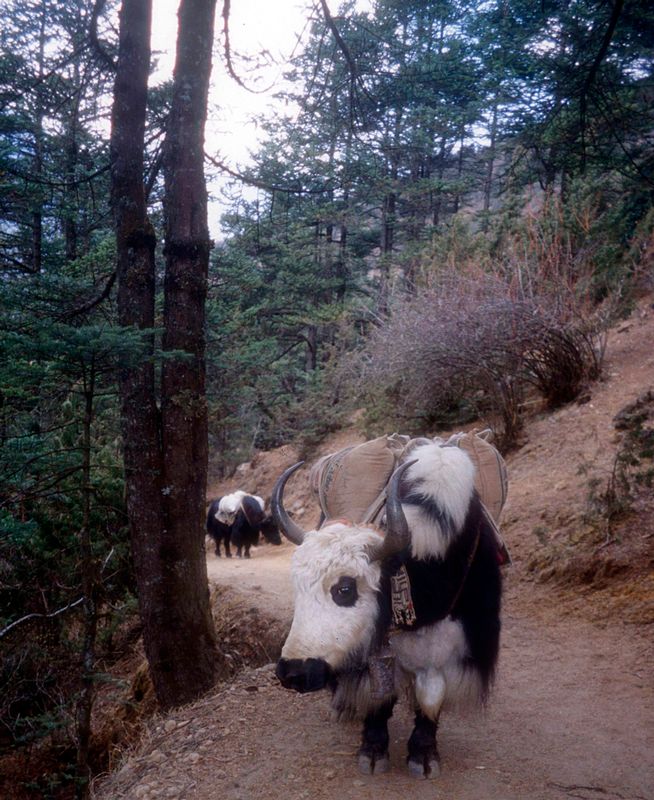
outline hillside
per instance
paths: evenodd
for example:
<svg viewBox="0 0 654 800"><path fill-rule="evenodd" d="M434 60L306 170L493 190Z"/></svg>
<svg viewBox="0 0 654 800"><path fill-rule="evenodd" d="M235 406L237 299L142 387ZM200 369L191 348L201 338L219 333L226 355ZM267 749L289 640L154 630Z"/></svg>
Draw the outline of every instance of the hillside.
<svg viewBox="0 0 654 800"><path fill-rule="evenodd" d="M164 798L239 800L285 798L370 798L390 800L409 792L413 798L512 800L576 797L642 800L654 796L654 683L652 674L654 605L654 504L646 476L651 473L651 450L631 471L629 503L621 496L615 457L650 439L633 435L654 428L654 311L650 297L609 334L604 381L592 386L589 396L552 414L535 414L528 422L522 447L508 456L510 490L502 528L514 561L507 569L502 654L495 695L484 715L447 715L441 725L442 776L435 782L417 782L404 772L404 743L411 727L406 709L397 712L391 724L391 773L375 778L358 774L354 757L358 742L358 726L333 722L326 693L300 697L278 687L270 664L242 670L234 680L197 703L151 722L139 745L108 780L95 782L97 800ZM240 637L244 647L253 642L273 660L292 612L289 577L290 543L279 547L261 546L250 561L218 559L208 549L208 575L221 589L215 600L222 630ZM298 459L291 445L257 456L228 481L211 486L211 497L238 487L266 496L281 469ZM306 469L294 477L287 491L287 506L307 528L315 524L318 512L308 490ZM363 439L354 426L328 439L315 456Z"/></svg>

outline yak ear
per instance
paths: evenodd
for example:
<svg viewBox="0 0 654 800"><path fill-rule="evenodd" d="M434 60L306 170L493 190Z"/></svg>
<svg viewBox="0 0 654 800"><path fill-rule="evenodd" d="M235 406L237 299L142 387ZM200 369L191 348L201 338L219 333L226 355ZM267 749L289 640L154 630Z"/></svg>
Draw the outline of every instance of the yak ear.
<svg viewBox="0 0 654 800"><path fill-rule="evenodd" d="M388 484L386 506L386 535L373 555L373 560L382 560L398 553L410 544L411 538L409 527L403 509L399 494L399 490L401 479L408 468L417 462L417 458L401 464L394 472Z"/></svg>
<svg viewBox="0 0 654 800"><path fill-rule="evenodd" d="M285 485L290 475L302 466L304 462L301 461L285 470L278 479L274 487L271 497L271 511L274 521L281 532L292 542L297 545L301 545L304 540L305 534L304 530L292 520L284 508L283 503L283 493Z"/></svg>

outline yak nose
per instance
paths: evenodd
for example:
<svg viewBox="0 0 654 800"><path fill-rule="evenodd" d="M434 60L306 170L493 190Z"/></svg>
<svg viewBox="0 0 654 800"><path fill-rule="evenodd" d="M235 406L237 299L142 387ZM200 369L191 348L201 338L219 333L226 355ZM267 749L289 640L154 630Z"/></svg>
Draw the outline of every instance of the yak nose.
<svg viewBox="0 0 654 800"><path fill-rule="evenodd" d="M322 659L282 659L278 663L276 669L276 676L284 687L303 693L317 691L323 688L327 685L330 675L330 666Z"/></svg>

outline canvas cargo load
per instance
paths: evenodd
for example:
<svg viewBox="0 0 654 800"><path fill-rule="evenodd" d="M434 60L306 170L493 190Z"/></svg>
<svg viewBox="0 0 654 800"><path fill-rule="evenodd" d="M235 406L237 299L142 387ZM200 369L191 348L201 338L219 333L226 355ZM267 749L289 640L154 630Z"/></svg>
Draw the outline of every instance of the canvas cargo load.
<svg viewBox="0 0 654 800"><path fill-rule="evenodd" d="M395 434L391 436L383 436L356 446L349 447L320 459L312 468L310 475L310 485L318 496L322 512L328 520L344 518L356 523L371 520L368 514L370 508L383 491L391 476L400 454L410 439Z"/></svg>
<svg viewBox="0 0 654 800"><path fill-rule="evenodd" d="M455 445L463 449L468 453L476 467L475 482L475 487L484 505L496 523L498 523L502 509L506 501L508 489L508 475L505 461L497 449L487 440L492 432L488 429L481 432L458 433L448 439L445 445Z"/></svg>
<svg viewBox="0 0 654 800"><path fill-rule="evenodd" d="M411 449L421 444L435 442L444 446L456 446L465 449L476 467L475 484L489 522L496 534L501 564L511 560L498 528L499 517L507 496L508 480L506 465L501 455L488 440L490 430L480 432L456 433L446 441L438 437L413 439L396 433L389 436L383 436L323 457L312 468L310 474L310 486L317 496L325 519L346 519L355 523L379 521L385 501L385 488L396 466L405 455L409 456Z"/></svg>

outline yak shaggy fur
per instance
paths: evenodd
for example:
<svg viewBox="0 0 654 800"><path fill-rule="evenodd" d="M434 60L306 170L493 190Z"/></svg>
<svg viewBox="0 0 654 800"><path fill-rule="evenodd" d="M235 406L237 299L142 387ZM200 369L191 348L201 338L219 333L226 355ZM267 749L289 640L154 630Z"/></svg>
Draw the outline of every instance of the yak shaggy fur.
<svg viewBox="0 0 654 800"><path fill-rule="evenodd" d="M359 766L366 772L384 771L388 766L388 735L386 725L398 696L406 696L416 709L416 726L409 742L409 770L422 777L433 777L439 772L436 729L441 709L465 701L483 702L492 682L499 649L501 580L496 540L474 487L475 467L464 449L431 442L414 447L405 459L412 462L399 477L397 493L411 536L404 549L380 559L382 532L369 524L354 525L346 521L327 521L320 530L306 532L292 559L295 607L293 622L278 665L278 677L287 687L309 692L327 685L333 690L333 706L341 716L365 720ZM402 567L408 577L416 622L392 628L391 582ZM341 603L341 586L354 595L357 602ZM383 662L385 671L379 679L378 665Z"/></svg>

